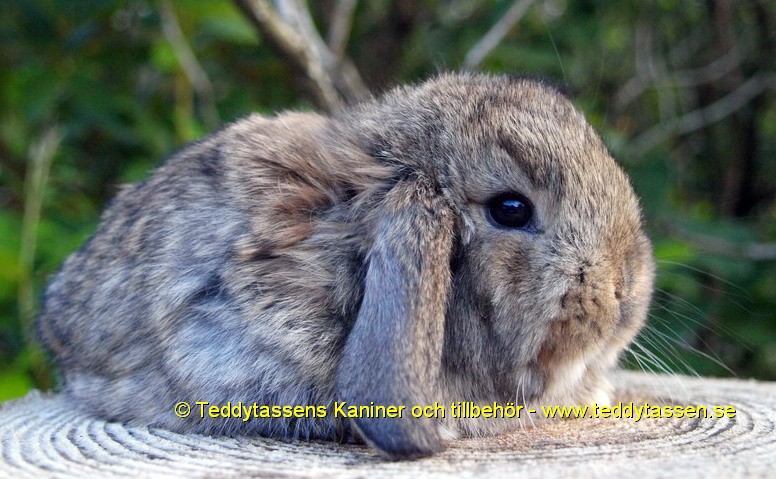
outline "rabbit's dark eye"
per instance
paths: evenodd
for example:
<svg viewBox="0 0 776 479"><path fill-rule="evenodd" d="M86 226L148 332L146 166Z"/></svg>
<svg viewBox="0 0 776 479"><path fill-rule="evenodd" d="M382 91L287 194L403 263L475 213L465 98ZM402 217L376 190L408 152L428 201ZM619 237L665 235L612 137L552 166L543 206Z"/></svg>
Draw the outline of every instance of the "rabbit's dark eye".
<svg viewBox="0 0 776 479"><path fill-rule="evenodd" d="M524 197L516 193L504 193L493 198L487 204L488 215L492 222L499 226L509 228L517 228L524 229L530 226L533 215L533 207L529 201Z"/></svg>

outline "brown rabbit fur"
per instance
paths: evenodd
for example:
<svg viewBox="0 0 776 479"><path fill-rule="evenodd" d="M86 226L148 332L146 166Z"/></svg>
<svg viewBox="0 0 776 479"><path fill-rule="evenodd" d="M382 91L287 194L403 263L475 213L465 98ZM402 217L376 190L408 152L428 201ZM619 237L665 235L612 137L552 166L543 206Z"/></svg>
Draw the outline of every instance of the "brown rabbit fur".
<svg viewBox="0 0 776 479"><path fill-rule="evenodd" d="M48 287L38 333L60 365L66 392L96 414L110 419L206 434L243 434L326 439L362 438L390 457L419 457L440 450L442 438L496 434L516 427L518 420L431 418L334 418L332 402L413 406L471 400L479 403L558 404L605 402L609 394L605 374L642 326L651 296L654 267L650 243L642 231L639 205L628 180L584 118L557 89L539 80L449 73L412 87L401 88L330 118L310 113L285 113L272 118L255 115L239 121L173 155L148 181L124 188L105 212L97 233L67 261ZM200 419L196 409L188 419L176 418L172 407L179 401L193 402L329 406L326 418ZM494 220L493 198L514 193L532 208L529 224L508 228Z"/></svg>

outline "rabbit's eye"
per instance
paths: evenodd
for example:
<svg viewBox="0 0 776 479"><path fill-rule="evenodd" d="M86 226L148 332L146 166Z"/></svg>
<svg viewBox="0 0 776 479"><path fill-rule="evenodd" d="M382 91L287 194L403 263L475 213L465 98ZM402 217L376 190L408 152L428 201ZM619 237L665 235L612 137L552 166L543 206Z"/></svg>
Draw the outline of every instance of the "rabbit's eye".
<svg viewBox="0 0 776 479"><path fill-rule="evenodd" d="M530 202L524 197L516 193L507 193L496 196L487 203L487 209L490 220L499 226L509 228L526 228L530 226L533 215L533 208Z"/></svg>

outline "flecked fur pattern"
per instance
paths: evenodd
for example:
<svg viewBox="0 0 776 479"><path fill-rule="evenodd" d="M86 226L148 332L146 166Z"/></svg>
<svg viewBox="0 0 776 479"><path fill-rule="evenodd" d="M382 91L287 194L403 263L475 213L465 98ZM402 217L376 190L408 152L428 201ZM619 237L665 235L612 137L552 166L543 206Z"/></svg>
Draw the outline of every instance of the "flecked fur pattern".
<svg viewBox="0 0 776 479"><path fill-rule="evenodd" d="M65 392L95 414L113 420L213 435L253 434L285 438L362 439L391 458L421 457L442 449L442 439L498 434L519 426L518 421L503 419L344 419L337 418L225 420L175 417L172 407L177 401L282 405L370 404L414 405L457 401L568 404L608 400L607 372L643 325L652 291L654 263L637 199L628 180L591 127L563 94L544 81L472 74L444 74L416 86L402 87L329 118L309 112L247 117L174 154L143 183L125 187L104 212L96 234L65 262L48 287L38 333L61 369ZM518 192L534 204L533 230L499 228L487 215L488 200L504 192Z"/></svg>

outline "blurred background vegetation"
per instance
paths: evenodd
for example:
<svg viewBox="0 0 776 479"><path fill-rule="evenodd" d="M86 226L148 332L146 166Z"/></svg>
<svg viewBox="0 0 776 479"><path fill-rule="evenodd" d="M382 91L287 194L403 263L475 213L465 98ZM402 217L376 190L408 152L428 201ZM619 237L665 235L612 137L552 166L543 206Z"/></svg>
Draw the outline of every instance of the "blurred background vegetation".
<svg viewBox="0 0 776 479"><path fill-rule="evenodd" d="M634 368L776 380L776 54L776 2L711 0L702 1L486 0L324 0L305 3L301 0L162 0L158 1L66 0L4 0L0 29L0 400L21 396L31 388L50 388L56 375L34 342L31 325L48 277L95 230L100 211L122 183L141 180L172 151L230 121L254 111L269 113L285 108L333 110L366 94L450 68L543 75L565 85L631 175L643 202L660 270L649 325L625 359ZM307 47L294 50L294 40Z"/></svg>

